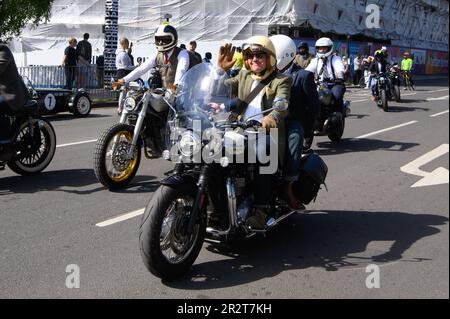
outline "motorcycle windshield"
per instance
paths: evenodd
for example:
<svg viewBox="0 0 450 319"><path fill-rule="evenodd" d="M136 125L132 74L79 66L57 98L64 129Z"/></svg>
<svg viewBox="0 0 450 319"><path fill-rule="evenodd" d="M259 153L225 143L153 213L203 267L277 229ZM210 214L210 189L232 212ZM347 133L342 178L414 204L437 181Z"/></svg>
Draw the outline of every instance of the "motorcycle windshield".
<svg viewBox="0 0 450 319"><path fill-rule="evenodd" d="M225 82L229 77L225 72L209 63L200 63L191 68L184 74L179 83L177 91L178 91L175 106L176 112L208 112L212 109L207 105L210 103L223 103L231 98L231 86Z"/></svg>

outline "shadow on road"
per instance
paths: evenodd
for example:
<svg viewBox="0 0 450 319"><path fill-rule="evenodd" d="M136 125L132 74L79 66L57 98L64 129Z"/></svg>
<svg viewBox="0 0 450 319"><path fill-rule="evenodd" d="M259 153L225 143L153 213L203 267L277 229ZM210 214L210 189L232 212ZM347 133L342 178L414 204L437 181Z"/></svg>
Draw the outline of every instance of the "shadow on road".
<svg viewBox="0 0 450 319"><path fill-rule="evenodd" d="M408 143L402 142L381 140L364 138L362 139L343 139L337 142L326 141L322 142L318 142L315 147L313 147L314 152L320 155L327 155L340 154L352 152L364 152L381 150L392 151L404 151L420 144L416 143Z"/></svg>
<svg viewBox="0 0 450 319"><path fill-rule="evenodd" d="M12 176L4 178L0 178L0 196L3 195L17 193L34 193L40 191L60 191L77 194L91 194L100 191L107 190L104 186L100 184L95 176L93 169L69 169L67 170L45 171L35 175L27 176ZM160 184L156 181L152 181L157 177L151 176L144 176L140 175L135 177L128 187L117 191L125 193L136 193L154 191ZM88 187L92 185L95 188Z"/></svg>
<svg viewBox="0 0 450 319"><path fill-rule="evenodd" d="M285 271L312 268L322 268L328 271L336 271L346 268L363 268L374 263L380 266L385 263L400 262L423 262L431 259L429 254L403 256L405 252L416 242L427 236L438 234L440 230L436 226L444 225L449 221L446 217L430 214L414 214L399 212L337 211L327 211L294 215L272 231L266 238L260 237L243 241L238 250L230 250L219 244L205 244L204 248L212 252L226 255L225 259L196 263L188 274L183 279L163 284L180 289L210 289L236 286L266 278L276 276ZM370 242L387 242L392 242L391 246L378 250L371 247ZM294 278L302 275L297 272L290 274Z"/></svg>

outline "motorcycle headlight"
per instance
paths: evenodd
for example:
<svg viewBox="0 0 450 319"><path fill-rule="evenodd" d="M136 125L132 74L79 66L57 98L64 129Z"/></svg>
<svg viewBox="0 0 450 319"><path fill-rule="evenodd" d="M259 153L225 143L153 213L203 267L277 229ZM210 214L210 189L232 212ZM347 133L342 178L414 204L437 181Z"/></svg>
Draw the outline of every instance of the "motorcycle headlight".
<svg viewBox="0 0 450 319"><path fill-rule="evenodd" d="M199 136L193 132L189 130L181 134L181 137L178 143L179 150L181 154L185 157L190 157L197 153L201 148L201 140Z"/></svg>
<svg viewBox="0 0 450 319"><path fill-rule="evenodd" d="M127 97L124 104L124 108L125 108L127 112L132 112L136 107L137 103L135 98L133 97Z"/></svg>

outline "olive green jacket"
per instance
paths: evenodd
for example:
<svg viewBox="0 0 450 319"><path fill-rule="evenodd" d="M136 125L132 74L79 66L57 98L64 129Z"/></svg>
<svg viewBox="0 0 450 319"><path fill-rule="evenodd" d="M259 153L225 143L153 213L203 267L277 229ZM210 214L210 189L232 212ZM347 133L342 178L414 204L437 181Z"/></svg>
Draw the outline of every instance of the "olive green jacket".
<svg viewBox="0 0 450 319"><path fill-rule="evenodd" d="M282 98L289 102L292 82L292 78L285 76L275 70L269 77L269 81L265 88L263 89L264 93L261 107L263 111L272 108L275 98ZM231 85L233 94L238 97L238 104L234 111L236 111L240 115L244 115L247 105L244 101L250 93L253 81L251 74L248 70L242 69L237 76L226 80L226 83ZM273 110L263 116L270 115L278 122L278 136L279 166L283 165L286 140L285 131L285 118L289 111L281 111Z"/></svg>

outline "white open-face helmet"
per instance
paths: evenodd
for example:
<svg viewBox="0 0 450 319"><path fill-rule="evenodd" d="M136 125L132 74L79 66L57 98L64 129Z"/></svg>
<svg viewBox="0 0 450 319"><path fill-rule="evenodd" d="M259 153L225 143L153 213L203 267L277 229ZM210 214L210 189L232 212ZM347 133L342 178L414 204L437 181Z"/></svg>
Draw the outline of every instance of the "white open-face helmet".
<svg viewBox="0 0 450 319"><path fill-rule="evenodd" d="M331 39L326 37L324 37L317 40L315 45L316 51L316 55L318 58L322 58L327 57L331 55L333 51L333 43ZM319 52L318 47L327 47L327 50L324 52Z"/></svg>
<svg viewBox="0 0 450 319"><path fill-rule="evenodd" d="M170 50L176 46L178 41L178 35L176 29L172 26L168 24L161 24L157 29L154 36L157 49L160 52L165 52Z"/></svg>
<svg viewBox="0 0 450 319"><path fill-rule="evenodd" d="M285 35L274 35L269 38L272 42L275 48L276 53L277 65L277 70L284 70L294 59L296 52L296 46L294 41L289 37Z"/></svg>

